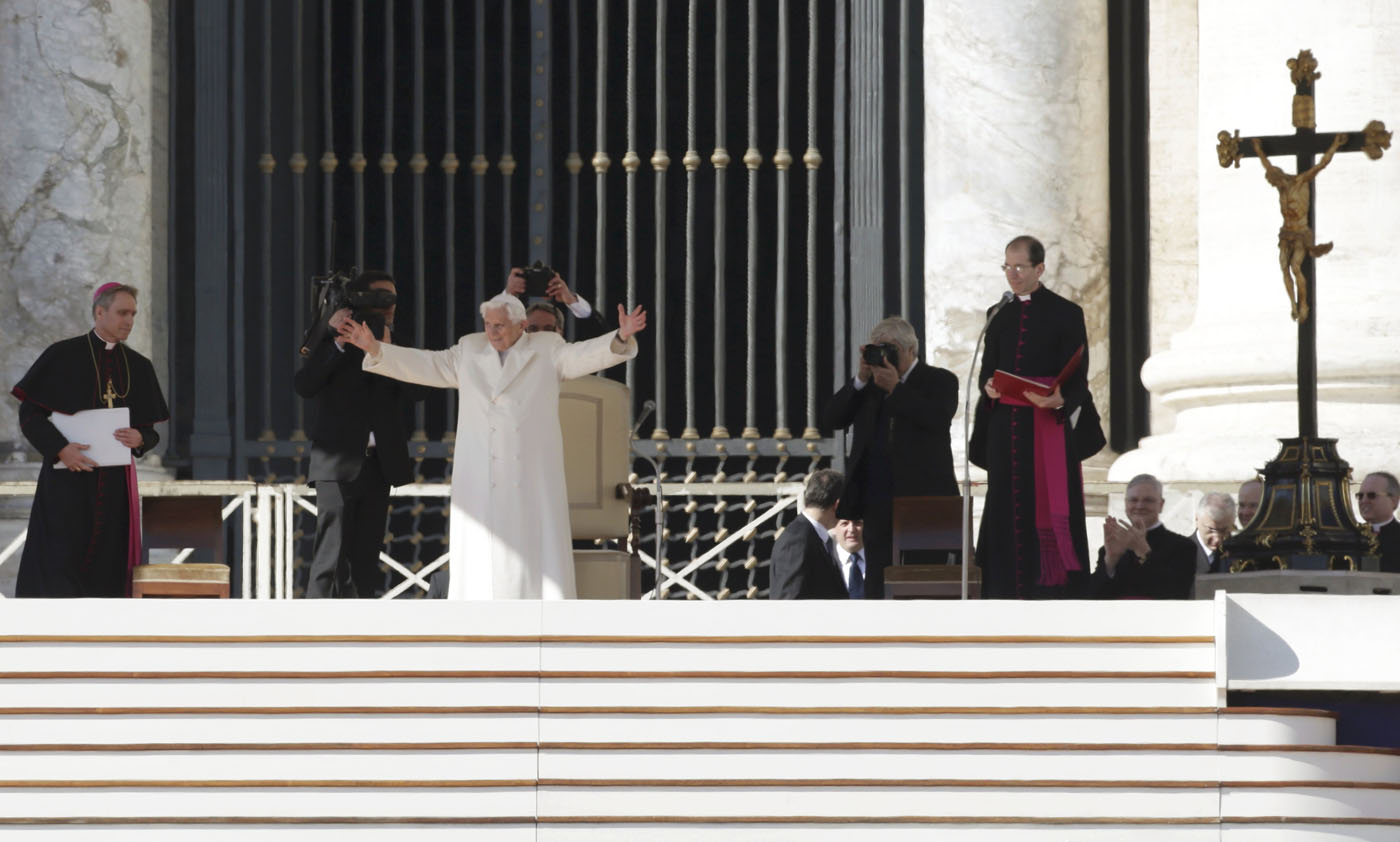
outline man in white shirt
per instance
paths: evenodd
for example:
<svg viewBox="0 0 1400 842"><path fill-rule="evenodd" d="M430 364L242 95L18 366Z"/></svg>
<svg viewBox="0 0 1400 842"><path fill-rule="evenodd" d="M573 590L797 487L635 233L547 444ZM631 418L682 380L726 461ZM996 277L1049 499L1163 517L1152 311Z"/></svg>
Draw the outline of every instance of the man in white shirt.
<svg viewBox="0 0 1400 842"><path fill-rule="evenodd" d="M883 599L883 566L867 558L864 545L864 521L857 519L839 519L831 534L836 543L836 549L842 577L846 585L848 599Z"/></svg>

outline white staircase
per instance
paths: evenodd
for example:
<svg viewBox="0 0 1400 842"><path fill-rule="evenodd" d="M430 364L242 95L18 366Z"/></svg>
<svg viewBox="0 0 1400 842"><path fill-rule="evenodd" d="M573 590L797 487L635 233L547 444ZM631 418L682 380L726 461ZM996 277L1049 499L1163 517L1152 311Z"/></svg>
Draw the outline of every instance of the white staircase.
<svg viewBox="0 0 1400 842"><path fill-rule="evenodd" d="M974 840L1400 840L1400 754L1336 746L1332 716L1306 711L1221 708L1216 606L1210 603L496 603L15 600L0 610L0 838L7 840L277 838L575 840L969 839Z"/></svg>

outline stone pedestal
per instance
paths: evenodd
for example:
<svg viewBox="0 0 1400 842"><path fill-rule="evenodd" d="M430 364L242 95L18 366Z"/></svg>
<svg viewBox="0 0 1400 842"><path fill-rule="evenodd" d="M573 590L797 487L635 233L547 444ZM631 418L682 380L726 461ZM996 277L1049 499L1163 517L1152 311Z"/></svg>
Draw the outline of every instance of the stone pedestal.
<svg viewBox="0 0 1400 842"><path fill-rule="evenodd" d="M1400 11L1392 4L1368 2L1327 10L1301 0L1231 2L1202 0L1196 4L1197 67L1188 66L1190 31L1177 4L1153 4L1154 35L1160 22L1177 37L1153 40L1153 136L1183 137L1189 127L1194 149L1192 167L1158 167L1153 196L1153 333L1168 332L1142 370L1142 381L1153 394L1153 435L1114 463L1109 479L1122 480L1145 471L1168 481L1243 481L1275 455L1278 439L1297 436L1296 334L1277 261L1278 197L1255 158L1242 161L1239 169L1220 169L1215 152L1217 131L1239 129L1243 135L1291 134L1292 85L1285 60L1309 47L1320 62L1316 93L1318 132L1357 131L1374 118L1400 125L1400 66L1394 62L1394 45L1400 37ZM1400 366L1394 337L1400 334L1400 311L1389 300L1395 289L1394 231L1400 230L1400 157L1393 149L1377 162L1358 154L1339 155L1319 177L1314 194L1318 242L1335 241L1335 251L1317 261L1319 435L1338 439L1338 453L1360 473L1395 467L1400 443ZM1168 59L1200 82L1197 109L1184 108L1179 98L1156 96L1159 85L1176 92L1182 81L1165 72ZM1159 303L1194 299L1196 308L1189 325L1173 317L1175 305L1159 310ZM1197 263L1194 284L1180 253L1193 247L1188 227L1194 225ZM1195 184L1195 214L1184 213L1180 203L1192 199L1186 183ZM1273 162L1292 173L1292 158ZM1163 178L1172 190L1156 190Z"/></svg>
<svg viewBox="0 0 1400 842"><path fill-rule="evenodd" d="M958 0L924 4L925 136L925 360L956 372L966 398L971 355L987 310L1008 289L1001 265L1006 242L1023 233L1037 236L1047 246L1046 286L1084 306L1089 337L1090 381L1107 429L1108 257L1109 234L1107 28L1106 5L1094 0L1025 3L1020 0ZM963 451L961 416L954 421L954 451Z"/></svg>

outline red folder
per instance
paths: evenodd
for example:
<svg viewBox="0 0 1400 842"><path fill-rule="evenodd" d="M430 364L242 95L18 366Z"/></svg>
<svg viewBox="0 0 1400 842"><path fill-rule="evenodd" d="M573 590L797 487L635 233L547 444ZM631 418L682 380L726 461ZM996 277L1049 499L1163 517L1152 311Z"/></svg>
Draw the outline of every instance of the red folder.
<svg viewBox="0 0 1400 842"><path fill-rule="evenodd" d="M1086 347L1082 344L1072 356L1056 378L1048 385L999 369L995 370L991 385L1005 398L1010 397L1027 403L1024 395L1029 392L1044 396L1048 396L1075 372L1081 364Z"/></svg>

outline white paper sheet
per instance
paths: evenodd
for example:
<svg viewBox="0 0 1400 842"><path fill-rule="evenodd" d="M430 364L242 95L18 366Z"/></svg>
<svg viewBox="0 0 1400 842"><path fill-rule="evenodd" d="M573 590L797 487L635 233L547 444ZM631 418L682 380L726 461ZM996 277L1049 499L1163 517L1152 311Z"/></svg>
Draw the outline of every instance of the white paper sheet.
<svg viewBox="0 0 1400 842"><path fill-rule="evenodd" d="M49 418L69 442L89 445L89 449L82 451L83 455L102 466L125 466L132 461L132 451L114 437L114 431L130 426L129 411L127 407L81 411L72 415L55 412ZM59 469L65 469L64 463L60 462L54 466Z"/></svg>

